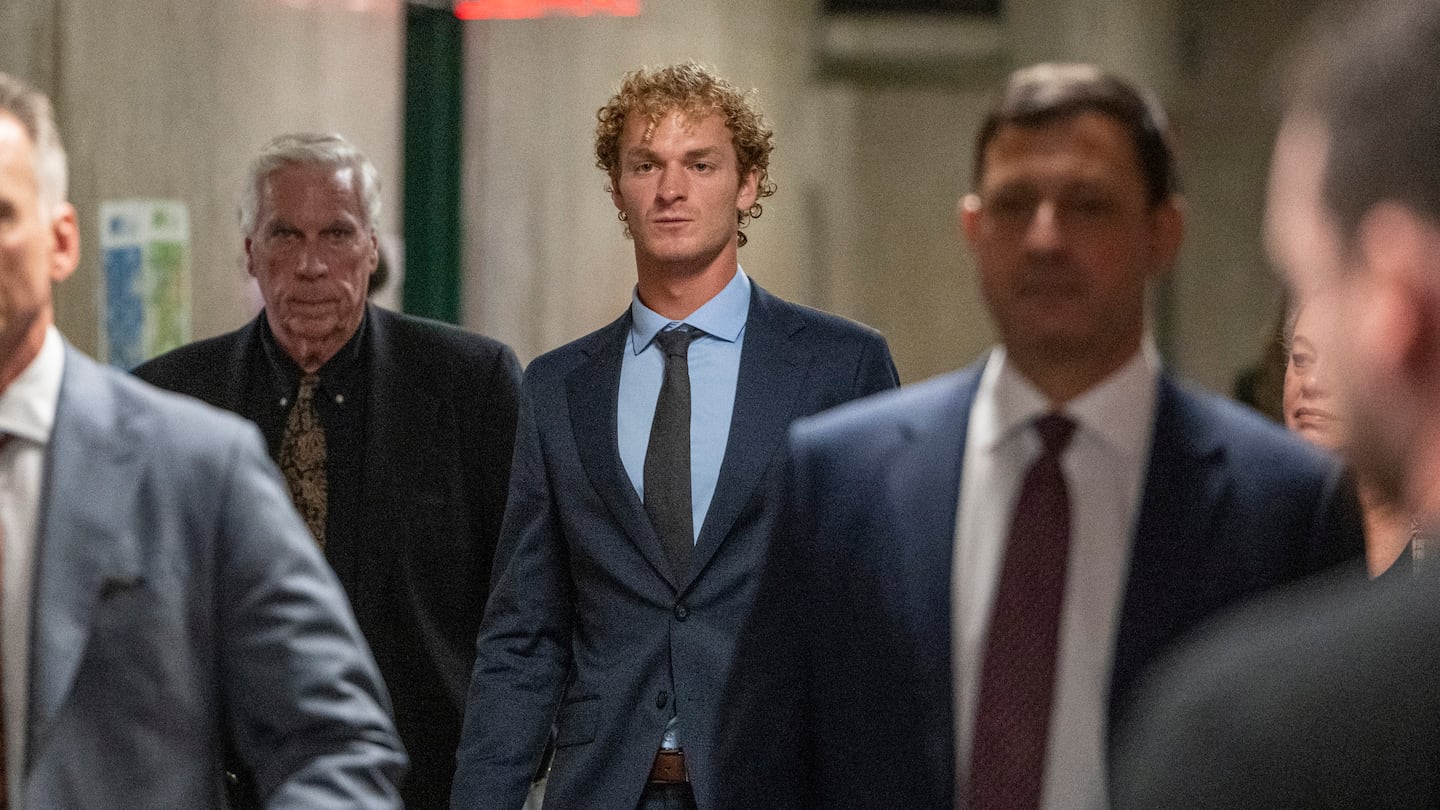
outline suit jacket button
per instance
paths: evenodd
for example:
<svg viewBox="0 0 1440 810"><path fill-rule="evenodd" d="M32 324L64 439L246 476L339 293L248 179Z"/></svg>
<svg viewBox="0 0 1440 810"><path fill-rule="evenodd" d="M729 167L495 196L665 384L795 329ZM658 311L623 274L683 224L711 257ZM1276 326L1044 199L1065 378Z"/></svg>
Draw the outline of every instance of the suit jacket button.
<svg viewBox="0 0 1440 810"><path fill-rule="evenodd" d="M668 703L668 699L669 697L667 691L662 690L657 693L656 700L656 705L658 709L663 709Z"/></svg>
<svg viewBox="0 0 1440 810"><path fill-rule="evenodd" d="M688 609L684 603L677 603L674 608L674 614L677 620L683 622L688 618L689 613Z"/></svg>

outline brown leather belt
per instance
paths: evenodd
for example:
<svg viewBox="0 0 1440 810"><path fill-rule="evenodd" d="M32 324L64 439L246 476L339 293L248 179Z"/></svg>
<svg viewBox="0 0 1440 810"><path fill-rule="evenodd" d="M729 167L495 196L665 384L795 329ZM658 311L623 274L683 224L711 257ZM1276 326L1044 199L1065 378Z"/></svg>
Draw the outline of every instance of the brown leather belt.
<svg viewBox="0 0 1440 810"><path fill-rule="evenodd" d="M683 750L662 750L658 751L652 766L649 777L649 782L653 784L684 784L688 782L688 778Z"/></svg>

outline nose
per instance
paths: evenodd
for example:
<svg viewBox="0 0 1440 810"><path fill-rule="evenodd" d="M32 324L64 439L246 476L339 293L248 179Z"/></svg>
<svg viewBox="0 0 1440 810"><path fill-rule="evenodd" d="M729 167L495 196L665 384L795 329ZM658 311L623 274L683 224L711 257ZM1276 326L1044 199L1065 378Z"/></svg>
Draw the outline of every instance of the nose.
<svg viewBox="0 0 1440 810"><path fill-rule="evenodd" d="M305 247L299 261L298 274L304 277L312 278L323 276L328 270L328 264L322 254L324 248L317 242L310 242Z"/></svg>
<svg viewBox="0 0 1440 810"><path fill-rule="evenodd" d="M1059 249L1063 242L1063 230L1058 207L1052 200L1042 200L1036 206L1028 222L1024 236L1025 246L1030 251L1044 253L1052 252Z"/></svg>
<svg viewBox="0 0 1440 810"><path fill-rule="evenodd" d="M1314 398L1328 394L1329 381L1323 361L1319 357L1312 359L1310 367L1302 376L1302 392L1308 397Z"/></svg>
<svg viewBox="0 0 1440 810"><path fill-rule="evenodd" d="M657 198L664 203L669 204L685 198L686 194L686 186L684 170L680 168L667 168L662 170L657 187Z"/></svg>

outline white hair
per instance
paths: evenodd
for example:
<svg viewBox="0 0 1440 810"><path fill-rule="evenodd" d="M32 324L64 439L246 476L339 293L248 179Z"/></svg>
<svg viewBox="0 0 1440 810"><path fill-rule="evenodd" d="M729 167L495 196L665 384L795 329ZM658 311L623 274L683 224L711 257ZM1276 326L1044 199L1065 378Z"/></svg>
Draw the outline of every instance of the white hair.
<svg viewBox="0 0 1440 810"><path fill-rule="evenodd" d="M24 82L8 74L0 73L0 112L13 116L26 132L33 144L34 160L33 169L37 184L40 205L43 215L51 216L57 207L66 201L68 172L66 154L54 119L53 108L47 97Z"/></svg>
<svg viewBox="0 0 1440 810"><path fill-rule="evenodd" d="M363 205L367 227L376 228L381 211L381 200L379 175L373 163L344 137L337 134L291 133L278 136L266 144L250 164L243 189L238 213L241 232L246 237L252 236L258 218L261 187L270 175L283 167L292 165L311 166L329 170L352 169L355 190Z"/></svg>

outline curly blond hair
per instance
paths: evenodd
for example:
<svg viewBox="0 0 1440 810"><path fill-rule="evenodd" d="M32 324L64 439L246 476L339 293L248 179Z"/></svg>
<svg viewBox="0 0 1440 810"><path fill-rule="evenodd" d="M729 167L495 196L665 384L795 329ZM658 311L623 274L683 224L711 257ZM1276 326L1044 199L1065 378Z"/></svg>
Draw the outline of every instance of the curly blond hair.
<svg viewBox="0 0 1440 810"><path fill-rule="evenodd" d="M738 245L745 246L747 239L741 228L763 211L760 199L773 195L777 188L768 173L769 159L774 147L773 133L760 110L753 91L743 91L714 73L713 69L691 62L655 68L643 67L628 73L622 78L618 91L596 112L597 124L595 138L596 166L607 173L611 184L606 190L611 191L618 182L620 171L620 140L628 115L643 115L653 128L670 112L679 111L689 118L701 118L713 113L721 114L730 132L738 161L739 176L743 179L753 169L758 173L756 202L745 210L737 212ZM627 224L625 231L627 238L631 235Z"/></svg>

